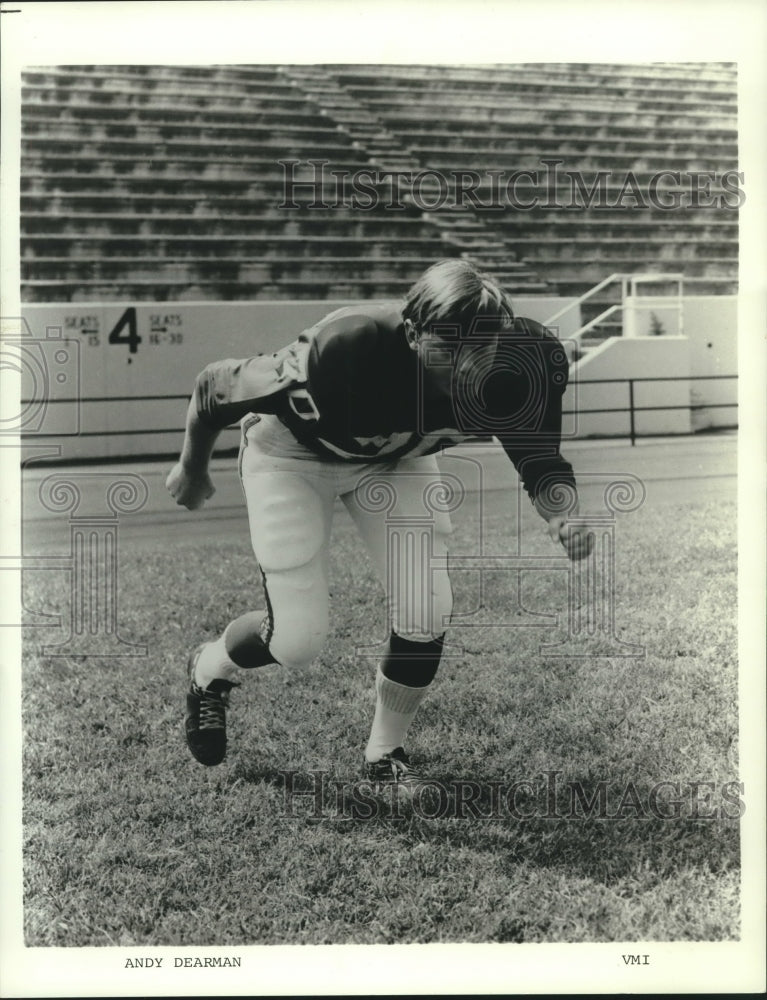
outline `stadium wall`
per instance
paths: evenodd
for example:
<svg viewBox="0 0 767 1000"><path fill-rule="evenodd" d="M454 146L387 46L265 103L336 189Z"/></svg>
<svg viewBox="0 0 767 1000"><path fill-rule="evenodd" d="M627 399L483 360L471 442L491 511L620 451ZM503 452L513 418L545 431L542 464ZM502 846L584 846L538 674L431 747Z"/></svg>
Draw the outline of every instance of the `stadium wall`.
<svg viewBox="0 0 767 1000"><path fill-rule="evenodd" d="M737 382L730 377L738 371L737 346L737 297L710 295L683 299L683 330L690 343L690 375L701 380L691 382L690 389L693 408L691 415L692 429L696 431L737 426Z"/></svg>
<svg viewBox="0 0 767 1000"><path fill-rule="evenodd" d="M74 461L174 454L180 449L186 404L195 376L209 362L226 356L241 357L278 348L333 309L350 302L319 300L296 302L115 303L25 304L21 323L5 331L4 352L18 350L22 382L22 427L27 443L58 446L62 460ZM671 338L648 338L652 345L608 343L608 350L599 347L578 365L582 377L628 377L637 373L681 375L734 372L734 299L730 310L715 302L685 302L685 332L692 330L685 346L670 347ZM583 387L569 391L565 407L587 409L626 405L626 387ZM628 433L628 416L619 414L581 415L573 432L578 436ZM696 389L642 390L639 401L666 399L682 406L692 393L715 392L728 400L735 397L732 383L703 383ZM542 320L573 300L546 296L514 297L518 314ZM677 433L697 429L688 414L681 413L642 417L640 431ZM574 308L558 334L564 339L574 332L581 319ZM225 430L220 440L221 450L238 446L238 430ZM666 353L676 351L672 368ZM714 417L731 411L713 410Z"/></svg>
<svg viewBox="0 0 767 1000"><path fill-rule="evenodd" d="M692 429L690 415L690 345L687 337L612 337L574 365L564 401L563 437L626 437L632 432L630 411L633 391L634 429L638 437L663 434L689 434Z"/></svg>
<svg viewBox="0 0 767 1000"><path fill-rule="evenodd" d="M676 434L737 426L737 296L697 296L682 298L682 335L614 337L593 349L573 367L564 405L567 412L563 429L565 436L582 437L627 436L631 431L630 405L633 393L634 429L637 436Z"/></svg>

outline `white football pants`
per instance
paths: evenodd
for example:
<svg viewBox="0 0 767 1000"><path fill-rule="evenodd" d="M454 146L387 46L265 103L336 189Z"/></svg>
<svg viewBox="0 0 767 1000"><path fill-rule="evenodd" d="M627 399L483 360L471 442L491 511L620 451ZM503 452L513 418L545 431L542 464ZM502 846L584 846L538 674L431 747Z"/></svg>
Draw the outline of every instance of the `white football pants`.
<svg viewBox="0 0 767 1000"><path fill-rule="evenodd" d="M260 633L276 661L288 667L307 664L317 656L325 642L328 626L328 552L335 498L340 497L357 526L387 595L391 630L412 641L427 641L444 633L452 610L452 593L446 566L447 538L452 529L448 512L440 508L441 475L434 456L371 464L322 460L302 445L275 416L261 415L244 418L239 468L247 505L252 545L263 576L267 603L267 619ZM344 597L353 602L354 593Z"/></svg>

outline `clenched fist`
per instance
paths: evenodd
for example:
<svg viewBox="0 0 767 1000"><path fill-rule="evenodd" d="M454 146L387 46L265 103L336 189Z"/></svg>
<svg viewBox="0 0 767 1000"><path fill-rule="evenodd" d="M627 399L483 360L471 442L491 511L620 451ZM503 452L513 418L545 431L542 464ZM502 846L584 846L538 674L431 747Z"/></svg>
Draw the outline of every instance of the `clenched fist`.
<svg viewBox="0 0 767 1000"><path fill-rule="evenodd" d="M572 561L577 561L586 557L591 553L593 546L593 533L584 526L563 517L553 517L548 522L548 530L552 539L561 543Z"/></svg>
<svg viewBox="0 0 767 1000"><path fill-rule="evenodd" d="M180 506L184 506L191 510L199 509L216 491L207 470L200 472L192 472L181 463L177 462L170 471L166 480L166 488Z"/></svg>

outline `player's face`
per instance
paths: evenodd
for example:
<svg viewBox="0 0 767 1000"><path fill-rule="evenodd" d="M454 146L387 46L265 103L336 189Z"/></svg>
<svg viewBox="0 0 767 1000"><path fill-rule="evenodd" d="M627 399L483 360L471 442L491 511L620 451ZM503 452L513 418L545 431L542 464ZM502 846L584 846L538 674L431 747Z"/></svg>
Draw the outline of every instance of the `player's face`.
<svg viewBox="0 0 767 1000"><path fill-rule="evenodd" d="M424 333L418 339L416 349L422 365L424 390L428 398L441 399L450 399L460 386L462 392L472 392L472 387L479 386L486 376L494 361L498 340L498 335L483 335L481 339L459 342Z"/></svg>

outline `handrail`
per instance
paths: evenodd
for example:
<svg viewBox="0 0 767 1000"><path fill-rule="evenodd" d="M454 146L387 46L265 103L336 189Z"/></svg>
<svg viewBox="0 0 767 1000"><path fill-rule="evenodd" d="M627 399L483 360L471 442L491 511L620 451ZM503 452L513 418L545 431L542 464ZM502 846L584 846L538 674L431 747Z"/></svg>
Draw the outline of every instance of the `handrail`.
<svg viewBox="0 0 767 1000"><path fill-rule="evenodd" d="M629 435L631 446L635 446L638 437L653 436L638 434L636 427L636 414L644 412L661 412L679 410L696 411L712 409L739 409L737 398L734 402L670 404L647 406L637 406L635 400L635 387L636 383L667 382L691 382L707 380L738 380L738 374L716 374L712 375L666 376L649 376L621 377L601 379L577 379L577 385L624 384L628 386L628 406L570 410L562 410L562 416L615 413L629 413Z"/></svg>
<svg viewBox="0 0 767 1000"><path fill-rule="evenodd" d="M547 326L566 313L577 306L603 288L614 281L624 277L623 273L617 272L612 274L572 302L567 304L542 323Z"/></svg>
<svg viewBox="0 0 767 1000"><path fill-rule="evenodd" d="M622 304L613 304L593 319L587 324L581 327L577 333L578 336L584 335L587 331L616 311L622 308Z"/></svg>
<svg viewBox="0 0 767 1000"><path fill-rule="evenodd" d="M681 306L683 274L678 272L614 272L580 296L561 308L542 323L547 327L609 285L617 281L621 281L621 301L612 305L596 318L581 326L566 340L576 343L587 331L618 310L624 308L630 287L630 295L635 298L637 291L636 286L640 283L665 282L673 281L679 284L676 295L677 307L680 311L680 329L681 327Z"/></svg>

